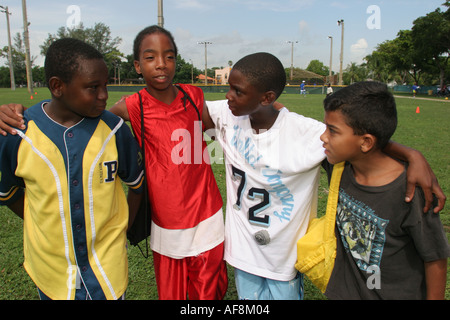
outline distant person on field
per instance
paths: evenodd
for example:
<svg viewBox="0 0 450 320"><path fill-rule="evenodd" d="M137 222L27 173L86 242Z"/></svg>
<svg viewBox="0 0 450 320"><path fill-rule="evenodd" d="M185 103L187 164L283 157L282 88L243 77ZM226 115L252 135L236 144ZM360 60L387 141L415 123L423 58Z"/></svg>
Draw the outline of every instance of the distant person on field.
<svg viewBox="0 0 450 320"><path fill-rule="evenodd" d="M419 90L420 86L419 87L417 83L418 82L414 83L413 87L412 85L413 96L415 99L417 92L418 94L418 88Z"/></svg>
<svg viewBox="0 0 450 320"><path fill-rule="evenodd" d="M306 98L306 90L305 85L306 85L304 80L303 80L300 86L300 94L305 96Z"/></svg>
<svg viewBox="0 0 450 320"><path fill-rule="evenodd" d="M333 89L330 83L329 83L327 87L327 96L331 95L333 93Z"/></svg>

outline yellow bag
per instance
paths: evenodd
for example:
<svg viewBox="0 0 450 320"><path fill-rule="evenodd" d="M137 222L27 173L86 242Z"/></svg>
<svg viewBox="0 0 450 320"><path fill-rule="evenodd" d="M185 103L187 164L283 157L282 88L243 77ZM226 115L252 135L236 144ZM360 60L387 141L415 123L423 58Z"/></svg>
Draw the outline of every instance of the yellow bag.
<svg viewBox="0 0 450 320"><path fill-rule="evenodd" d="M326 214L320 218L316 218L311 220L306 233L297 243L297 261L295 265L296 269L307 276L316 287L317 287L324 293L328 284L334 265L336 254L335 220L338 200L340 179L346 162L342 162L334 165L331 179L327 204Z"/></svg>

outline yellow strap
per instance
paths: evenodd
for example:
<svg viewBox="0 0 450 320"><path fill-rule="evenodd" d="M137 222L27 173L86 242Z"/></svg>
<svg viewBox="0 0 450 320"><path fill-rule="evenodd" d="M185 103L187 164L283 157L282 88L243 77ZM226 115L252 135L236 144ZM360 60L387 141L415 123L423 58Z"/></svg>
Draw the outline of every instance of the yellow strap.
<svg viewBox="0 0 450 320"><path fill-rule="evenodd" d="M327 238L331 236L334 237L335 219L336 215L339 190L340 181L345 164L345 162L341 162L334 165L330 184L329 188L329 192L328 196L326 214L326 223L324 235L324 238Z"/></svg>

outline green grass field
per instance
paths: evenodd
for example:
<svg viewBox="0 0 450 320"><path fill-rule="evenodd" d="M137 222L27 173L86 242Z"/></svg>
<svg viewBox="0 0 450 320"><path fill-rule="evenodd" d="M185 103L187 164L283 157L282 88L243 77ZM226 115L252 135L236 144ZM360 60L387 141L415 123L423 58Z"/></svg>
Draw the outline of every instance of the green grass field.
<svg viewBox="0 0 450 320"><path fill-rule="evenodd" d="M450 122L450 103L442 100L422 100L418 98L412 100L408 95L396 99L399 118L399 124L393 140L421 151L427 158L439 180L441 186L448 197L450 193L450 134L447 126ZM23 266L22 231L22 221L13 214L5 207L0 207L0 300L38 300L37 289L24 270ZM152 300L157 299L157 293L151 257L145 260L137 248L131 247L129 251L129 276L130 280L127 295L127 300ZM281 95L279 101L286 105L290 110L315 119L322 120L323 116L322 102L325 95L309 95L305 98L298 95ZM0 104L12 102L21 103L28 106L50 97L48 89L42 88L36 90L37 94L31 99L26 89L19 89L15 91L8 89L0 89ZM223 165L214 164L213 168L222 196L226 201L225 184L225 174ZM305 300L318 300L326 298L306 280L305 291ZM327 194L327 182L324 173L321 180L319 199L319 211L324 212ZM237 298L232 268L229 268L229 287L225 299L233 301ZM441 213L441 218L446 229L448 238L450 238L450 214L448 204ZM109 98L109 107L126 92L111 92ZM210 100L224 99L225 93L207 93L206 98ZM450 300L450 275L448 271L446 299ZM415 113L418 106L421 113Z"/></svg>

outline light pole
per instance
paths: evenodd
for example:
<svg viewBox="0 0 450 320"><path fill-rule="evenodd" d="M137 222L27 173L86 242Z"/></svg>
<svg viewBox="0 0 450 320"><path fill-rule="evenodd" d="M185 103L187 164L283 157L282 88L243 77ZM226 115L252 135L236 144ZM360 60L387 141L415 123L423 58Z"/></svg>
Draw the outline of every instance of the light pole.
<svg viewBox="0 0 450 320"><path fill-rule="evenodd" d="M191 64L191 84L195 83L194 82L193 77L193 67L194 69L193 65L193 62L190 58L189 60Z"/></svg>
<svg viewBox="0 0 450 320"><path fill-rule="evenodd" d="M158 26L162 28L164 27L164 23L163 10L163 0L158 0Z"/></svg>
<svg viewBox="0 0 450 320"><path fill-rule="evenodd" d="M339 85L342 85L343 83L343 76L342 72L343 64L343 59L344 41L344 20L342 19L337 21L338 26L341 26L341 47L340 60L340 64L339 81Z"/></svg>
<svg viewBox="0 0 450 320"><path fill-rule="evenodd" d="M15 81L13 65L12 56L11 41L10 30L10 26L9 15L12 15L9 11L7 5L6 7L0 6L0 12L4 12L6 15L7 24L8 40L8 60L9 62L10 74L11 90L15 90Z"/></svg>
<svg viewBox="0 0 450 320"><path fill-rule="evenodd" d="M286 41L286 43L290 43L291 45L291 63L290 76L290 80L294 79L293 78L293 55L294 47L294 43L298 43L300 41Z"/></svg>
<svg viewBox="0 0 450 320"><path fill-rule="evenodd" d="M26 0L22 0L23 19L24 29L24 43L26 51L25 57L26 59L26 66L27 80L28 90L31 95L33 91L33 87L32 72L31 67L30 48L29 39L28 24L27 17Z"/></svg>
<svg viewBox="0 0 450 320"><path fill-rule="evenodd" d="M204 44L205 48L205 85L207 85L207 46L208 44L212 44L212 42L205 41L203 42L198 42L198 44Z"/></svg>
<svg viewBox="0 0 450 320"><path fill-rule="evenodd" d="M332 62L333 46L333 38L332 36L328 36L329 39L331 40L330 45L330 58L329 75L329 81L332 85L333 84L332 81Z"/></svg>

